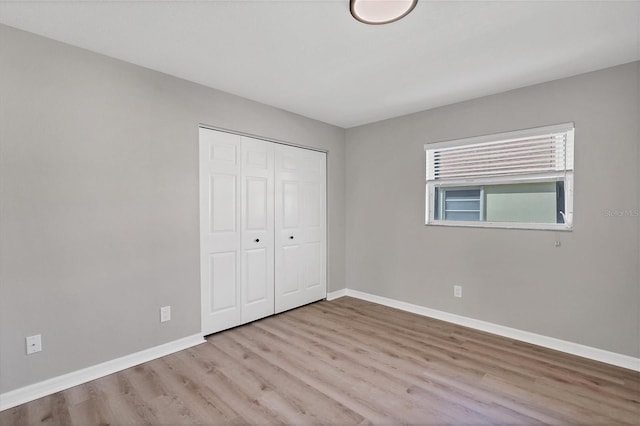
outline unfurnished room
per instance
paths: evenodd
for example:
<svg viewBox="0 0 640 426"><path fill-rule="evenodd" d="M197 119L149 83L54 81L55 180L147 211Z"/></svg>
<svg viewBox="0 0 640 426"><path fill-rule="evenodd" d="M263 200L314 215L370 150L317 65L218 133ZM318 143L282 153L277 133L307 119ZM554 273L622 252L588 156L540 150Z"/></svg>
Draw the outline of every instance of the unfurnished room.
<svg viewBox="0 0 640 426"><path fill-rule="evenodd" d="M179 1L142 0L32 1L0 1L0 425L417 425L640 425L640 1L221 0Z"/></svg>

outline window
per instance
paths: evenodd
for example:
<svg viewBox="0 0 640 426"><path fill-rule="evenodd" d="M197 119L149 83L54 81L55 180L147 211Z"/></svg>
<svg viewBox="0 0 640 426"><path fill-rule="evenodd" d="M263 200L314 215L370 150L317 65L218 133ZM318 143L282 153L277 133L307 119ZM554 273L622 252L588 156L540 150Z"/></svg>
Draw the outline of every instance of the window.
<svg viewBox="0 0 640 426"><path fill-rule="evenodd" d="M573 211L573 144L574 130L573 123L458 140L426 144L426 225L442 225L567 230L572 229Z"/></svg>

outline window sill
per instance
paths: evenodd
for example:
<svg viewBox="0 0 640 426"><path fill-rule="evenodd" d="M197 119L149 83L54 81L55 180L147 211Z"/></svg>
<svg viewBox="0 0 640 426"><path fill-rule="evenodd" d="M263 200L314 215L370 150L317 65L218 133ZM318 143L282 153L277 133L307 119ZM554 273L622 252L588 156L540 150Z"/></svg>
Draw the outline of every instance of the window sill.
<svg viewBox="0 0 640 426"><path fill-rule="evenodd" d="M508 229L531 230L545 230L570 232L574 230L571 225L562 224L538 223L540 224L528 223L504 222L479 222L457 221L432 221L425 224L425 226L444 226L476 228L491 228Z"/></svg>

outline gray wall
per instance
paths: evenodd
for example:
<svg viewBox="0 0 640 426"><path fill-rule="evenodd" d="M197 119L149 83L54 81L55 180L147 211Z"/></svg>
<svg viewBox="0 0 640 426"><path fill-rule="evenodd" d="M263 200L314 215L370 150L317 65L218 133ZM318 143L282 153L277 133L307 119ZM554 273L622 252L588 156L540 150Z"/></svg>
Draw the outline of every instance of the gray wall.
<svg viewBox="0 0 640 426"><path fill-rule="evenodd" d="M640 193L640 63L636 63L534 86L354 128L347 131L346 193L347 207L347 287L440 310L636 357L640 356L640 230L638 213ZM575 219L573 232L464 228L424 226L424 143L433 142L575 121ZM463 299L453 298L453 284L463 285ZM563 245L554 248L556 239Z"/></svg>
<svg viewBox="0 0 640 426"><path fill-rule="evenodd" d="M0 25L0 393L200 332L198 153L198 123L203 123L329 150L329 291L344 288L344 130L270 107ZM42 332L44 352L26 357L24 337ZM159 306L172 305L172 321L159 324Z"/></svg>

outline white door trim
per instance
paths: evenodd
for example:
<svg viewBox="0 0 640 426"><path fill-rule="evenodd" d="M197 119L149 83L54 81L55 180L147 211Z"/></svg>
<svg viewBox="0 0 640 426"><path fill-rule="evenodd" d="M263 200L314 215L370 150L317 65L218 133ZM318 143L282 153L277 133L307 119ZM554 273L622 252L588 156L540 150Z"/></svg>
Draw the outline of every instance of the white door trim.
<svg viewBox="0 0 640 426"><path fill-rule="evenodd" d="M291 142L268 137L262 136L240 131L200 123L198 128L200 128L222 132L255 139L263 140L263 141L275 143L281 145L285 145L314 151L328 153L329 150L320 148L312 147L304 145Z"/></svg>

